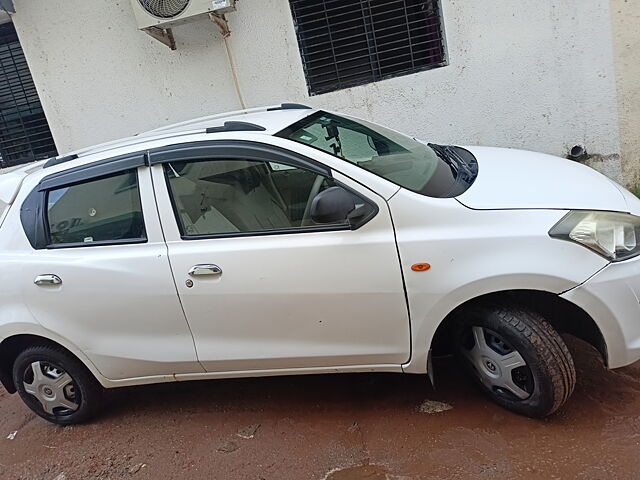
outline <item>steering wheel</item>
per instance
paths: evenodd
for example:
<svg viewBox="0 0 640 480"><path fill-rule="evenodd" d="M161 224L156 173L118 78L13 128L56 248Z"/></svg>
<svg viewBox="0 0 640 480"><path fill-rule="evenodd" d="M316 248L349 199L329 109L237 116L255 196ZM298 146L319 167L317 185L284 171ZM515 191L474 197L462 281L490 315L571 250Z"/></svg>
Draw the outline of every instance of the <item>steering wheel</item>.
<svg viewBox="0 0 640 480"><path fill-rule="evenodd" d="M310 213L312 203L314 199L319 193L323 183L324 183L325 177L321 175L317 175L310 192L305 209L301 222L301 226L309 226L315 224L311 218Z"/></svg>

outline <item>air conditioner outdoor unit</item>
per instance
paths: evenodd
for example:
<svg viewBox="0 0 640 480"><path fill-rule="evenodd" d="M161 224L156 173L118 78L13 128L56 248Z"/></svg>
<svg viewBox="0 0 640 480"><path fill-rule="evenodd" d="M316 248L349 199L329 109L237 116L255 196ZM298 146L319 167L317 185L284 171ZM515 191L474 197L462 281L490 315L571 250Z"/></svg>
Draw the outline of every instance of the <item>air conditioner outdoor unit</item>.
<svg viewBox="0 0 640 480"><path fill-rule="evenodd" d="M191 21L204 16L209 13L222 14L235 10L235 0L132 0L133 8L137 19L138 25L141 30L146 30L152 27L157 27L163 29L167 29L177 25Z"/></svg>

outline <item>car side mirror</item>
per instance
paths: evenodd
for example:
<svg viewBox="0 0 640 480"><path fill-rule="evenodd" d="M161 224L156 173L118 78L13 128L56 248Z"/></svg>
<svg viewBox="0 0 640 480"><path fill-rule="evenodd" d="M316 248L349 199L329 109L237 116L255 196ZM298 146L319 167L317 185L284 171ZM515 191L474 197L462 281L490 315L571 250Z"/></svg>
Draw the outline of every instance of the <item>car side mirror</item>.
<svg viewBox="0 0 640 480"><path fill-rule="evenodd" d="M313 200L310 211L311 218L315 223L324 224L334 223L347 220L347 215L356 208L354 195L342 188L337 186L333 186L317 194Z"/></svg>
<svg viewBox="0 0 640 480"><path fill-rule="evenodd" d="M321 192L313 199L310 211L310 217L315 223L322 224L329 224L344 221L348 221L352 229L358 228L368 220L375 211L374 207L366 203L356 206L356 200L360 204L360 199L350 192L338 186L333 186Z"/></svg>

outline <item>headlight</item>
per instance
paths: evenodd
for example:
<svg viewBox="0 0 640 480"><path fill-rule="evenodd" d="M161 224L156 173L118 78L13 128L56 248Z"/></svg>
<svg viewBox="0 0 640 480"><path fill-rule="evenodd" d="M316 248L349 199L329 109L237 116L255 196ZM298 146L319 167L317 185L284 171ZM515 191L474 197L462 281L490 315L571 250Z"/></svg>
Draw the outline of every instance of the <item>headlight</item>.
<svg viewBox="0 0 640 480"><path fill-rule="evenodd" d="M590 249L612 261L621 261L636 256L640 254L640 217L629 214L608 212L588 211L571 211L556 224L548 233L552 237L572 241L580 244Z"/></svg>

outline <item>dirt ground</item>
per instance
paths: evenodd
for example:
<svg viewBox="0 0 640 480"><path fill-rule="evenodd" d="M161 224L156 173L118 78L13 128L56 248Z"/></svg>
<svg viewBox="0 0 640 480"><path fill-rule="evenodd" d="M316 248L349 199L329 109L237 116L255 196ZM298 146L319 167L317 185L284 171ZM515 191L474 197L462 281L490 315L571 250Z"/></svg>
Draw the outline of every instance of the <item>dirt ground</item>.
<svg viewBox="0 0 640 480"><path fill-rule="evenodd" d="M440 361L435 391L424 376L389 374L334 375L228 380L159 385L119 390L107 412L89 425L58 428L32 415L17 397L0 390L0 479L110 479L347 480L468 479L640 479L640 364L616 371L605 371L597 355L580 342L569 342L578 368L578 386L566 408L547 420L532 420L508 413L485 399L448 361ZM438 413L424 413L419 410L426 400L442 401L454 408ZM15 440L5 438L16 430Z"/></svg>

